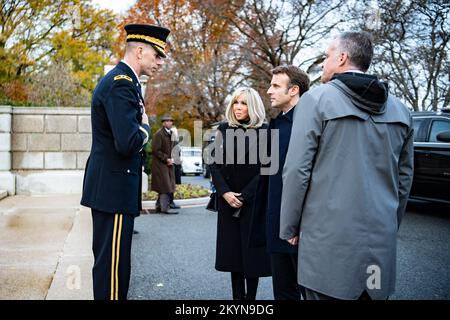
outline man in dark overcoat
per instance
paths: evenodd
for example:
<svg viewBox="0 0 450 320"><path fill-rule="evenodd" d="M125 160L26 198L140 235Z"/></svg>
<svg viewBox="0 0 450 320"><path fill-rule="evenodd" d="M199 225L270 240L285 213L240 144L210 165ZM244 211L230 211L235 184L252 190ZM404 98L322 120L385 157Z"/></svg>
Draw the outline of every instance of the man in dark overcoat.
<svg viewBox="0 0 450 320"><path fill-rule="evenodd" d="M254 217L250 239L250 245L256 247L265 245L270 254L274 300L300 300L302 288L297 284L297 245L292 245L279 237L282 184L282 171L290 138L294 111L301 95L308 91L310 81L308 75L296 66L290 65L284 65L271 70L273 75L268 93L271 101L271 107L281 111L276 118L271 119L269 126L270 131L278 130L278 140L271 142L269 148L277 148L276 152L270 152L273 157L277 156L278 169L274 174L261 176L255 198ZM265 225L264 234L260 232L260 225Z"/></svg>
<svg viewBox="0 0 450 320"><path fill-rule="evenodd" d="M158 193L158 198L156 204L156 211L167 214L176 214L179 212L171 210L170 206L171 200L171 196L175 191L174 160L172 156L172 151L174 147L175 143L172 139L172 130L173 118L169 115L164 115L161 119L163 127L156 132L152 140L152 163L151 190Z"/></svg>

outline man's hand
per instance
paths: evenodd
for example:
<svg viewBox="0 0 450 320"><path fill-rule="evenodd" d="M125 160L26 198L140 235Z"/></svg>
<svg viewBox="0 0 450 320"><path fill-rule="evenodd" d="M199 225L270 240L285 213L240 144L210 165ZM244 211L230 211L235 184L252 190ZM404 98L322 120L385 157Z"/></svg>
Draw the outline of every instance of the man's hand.
<svg viewBox="0 0 450 320"><path fill-rule="evenodd" d="M172 166L174 163L174 159L170 158L168 159L167 160L167 164L168 166Z"/></svg>
<svg viewBox="0 0 450 320"><path fill-rule="evenodd" d="M228 193L223 194L223 198L227 201L230 206L234 208L238 208L242 207L243 203L236 197L241 195L241 193L230 192L226 192Z"/></svg>
<svg viewBox="0 0 450 320"><path fill-rule="evenodd" d="M144 124L149 125L149 120L147 114L144 112L142 115L142 119L141 124L144 125Z"/></svg>
<svg viewBox="0 0 450 320"><path fill-rule="evenodd" d="M297 245L298 243L299 238L300 237L296 236L286 241L288 242L288 243L292 245Z"/></svg>

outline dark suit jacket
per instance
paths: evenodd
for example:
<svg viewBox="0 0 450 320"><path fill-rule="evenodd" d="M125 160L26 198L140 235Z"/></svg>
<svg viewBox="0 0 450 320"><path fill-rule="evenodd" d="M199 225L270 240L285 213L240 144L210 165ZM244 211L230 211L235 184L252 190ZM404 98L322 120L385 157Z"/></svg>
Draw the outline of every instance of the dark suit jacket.
<svg viewBox="0 0 450 320"><path fill-rule="evenodd" d="M293 108L285 115L279 114L276 118L272 119L269 124L269 131L275 129L279 129L279 164L277 173L271 176L265 175L261 175L258 184L254 204L254 211L249 243L251 247L267 246L268 253L296 253L299 246L292 246L286 241L279 238L281 200L282 186L282 172L290 138L294 108ZM272 145L276 147L269 138L268 143L268 150L271 150ZM265 225L264 233L261 232L260 225Z"/></svg>
<svg viewBox="0 0 450 320"><path fill-rule="evenodd" d="M91 108L92 140L91 152L86 165L81 204L88 207L105 212L138 215L141 209L141 191L143 156L143 148L148 139L150 128L146 125L141 125L142 117L144 110L143 100L139 83L133 71L125 63L121 62L101 80L94 91Z"/></svg>

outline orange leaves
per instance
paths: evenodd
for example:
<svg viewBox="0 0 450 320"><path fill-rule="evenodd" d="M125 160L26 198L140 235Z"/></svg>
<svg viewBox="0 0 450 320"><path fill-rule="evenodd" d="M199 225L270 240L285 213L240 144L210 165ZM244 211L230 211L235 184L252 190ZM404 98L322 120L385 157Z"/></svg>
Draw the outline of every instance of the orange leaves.
<svg viewBox="0 0 450 320"><path fill-rule="evenodd" d="M22 82L18 80L15 80L8 83L6 83L0 84L0 101L6 101L1 103L9 103L10 101L17 102L23 102L27 101L28 95L27 96L28 90L28 89Z"/></svg>
<svg viewBox="0 0 450 320"><path fill-rule="evenodd" d="M3 31L0 37L0 85L3 91L2 95L17 102L26 100L30 103L39 103L31 99L34 93L32 89L27 90L31 93L26 93L26 87L31 78L42 82L35 85L43 87L48 86L46 81L53 70L59 69L56 64L61 63L65 66L70 83L77 84L73 88L78 91L88 92L93 89L98 79L103 73L103 65L109 61L111 57L113 44L115 41L117 16L111 11L98 9L91 4L91 0L8 0L5 4L0 16ZM66 95L67 103L79 103L75 97L77 93L66 90L61 94ZM53 101L62 101L54 90L48 93L55 96ZM43 78L36 77L37 74Z"/></svg>
<svg viewBox="0 0 450 320"><path fill-rule="evenodd" d="M229 84L233 71L226 59L231 59L230 48L233 38L229 23L208 9L209 6L226 6L228 1L218 0L192 0L188 1L172 0L163 0L145 1L139 0L128 12L124 24L132 22L147 23L156 23L172 29L168 39L169 53L162 72L149 81L146 94L146 106L150 114L161 115L168 112L174 113L175 117L179 116L179 121L184 120L186 126L191 127L193 119L202 119L212 122L216 121L223 111L224 101L229 92ZM126 33L121 29L122 35Z"/></svg>

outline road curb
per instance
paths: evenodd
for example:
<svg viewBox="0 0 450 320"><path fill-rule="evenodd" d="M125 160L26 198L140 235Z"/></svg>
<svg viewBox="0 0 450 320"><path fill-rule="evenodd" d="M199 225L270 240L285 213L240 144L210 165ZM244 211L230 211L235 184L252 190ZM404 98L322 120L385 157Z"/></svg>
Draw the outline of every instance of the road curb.
<svg viewBox="0 0 450 320"><path fill-rule="evenodd" d="M195 198L189 199L183 199L175 200L175 203L181 207L202 206L206 206L210 199L209 195L208 197ZM155 207L156 201L142 201L142 208L145 209L154 209Z"/></svg>
<svg viewBox="0 0 450 320"><path fill-rule="evenodd" d="M5 190L0 190L0 200L1 200L7 197L8 195L7 191Z"/></svg>

